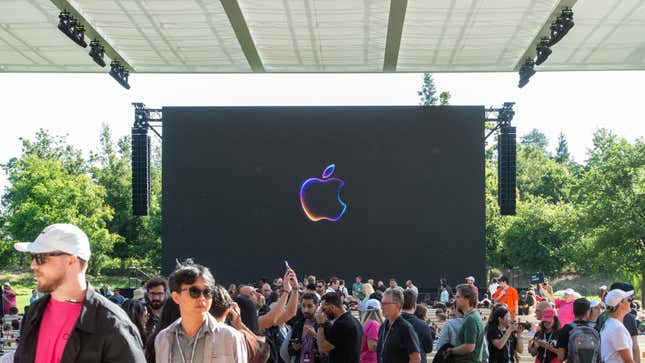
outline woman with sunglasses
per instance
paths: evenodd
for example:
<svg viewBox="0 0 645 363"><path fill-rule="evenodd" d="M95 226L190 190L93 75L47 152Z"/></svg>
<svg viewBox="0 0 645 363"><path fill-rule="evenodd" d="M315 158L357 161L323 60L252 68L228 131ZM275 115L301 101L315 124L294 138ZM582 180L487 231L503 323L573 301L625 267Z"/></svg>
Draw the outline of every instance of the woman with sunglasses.
<svg viewBox="0 0 645 363"><path fill-rule="evenodd" d="M190 363L210 361L215 362L247 362L248 358L246 344L243 334L231 327L219 321L209 313L215 292L215 281L209 269L188 260L170 275L169 284L172 300L179 306L180 318L168 327L160 332L155 339L156 363L162 363L169 362Z"/></svg>

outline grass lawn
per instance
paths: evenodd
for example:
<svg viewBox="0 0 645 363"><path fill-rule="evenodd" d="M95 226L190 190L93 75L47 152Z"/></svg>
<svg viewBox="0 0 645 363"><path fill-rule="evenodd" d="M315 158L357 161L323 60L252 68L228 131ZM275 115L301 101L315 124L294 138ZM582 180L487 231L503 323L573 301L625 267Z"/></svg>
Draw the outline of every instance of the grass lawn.
<svg viewBox="0 0 645 363"><path fill-rule="evenodd" d="M20 313L24 313L24 307L29 305L29 301L32 289L36 288L36 282L31 271L22 270L24 271L0 271L0 283L9 282L17 294L17 306ZM94 288L99 288L105 283L109 284L111 288L116 287L129 287L129 278L126 276L90 276L86 276ZM139 287L138 282L134 281L134 287Z"/></svg>

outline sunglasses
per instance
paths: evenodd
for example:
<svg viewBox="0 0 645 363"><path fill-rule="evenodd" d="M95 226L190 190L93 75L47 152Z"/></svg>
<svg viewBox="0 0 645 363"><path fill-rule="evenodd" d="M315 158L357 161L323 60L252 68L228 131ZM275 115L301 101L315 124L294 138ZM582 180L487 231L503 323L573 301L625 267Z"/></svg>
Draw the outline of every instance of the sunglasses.
<svg viewBox="0 0 645 363"><path fill-rule="evenodd" d="M197 299L203 294L204 298L208 299L212 298L214 294L214 290L207 288L202 290L195 286L191 286L190 288L186 288L179 290L182 291L182 292L188 290L190 298Z"/></svg>
<svg viewBox="0 0 645 363"><path fill-rule="evenodd" d="M36 260L35 261L37 265L42 265L46 263L48 257L52 256L53 257L66 255L70 255L70 254L63 252L51 252L49 253L40 253L30 255L32 256L32 261Z"/></svg>

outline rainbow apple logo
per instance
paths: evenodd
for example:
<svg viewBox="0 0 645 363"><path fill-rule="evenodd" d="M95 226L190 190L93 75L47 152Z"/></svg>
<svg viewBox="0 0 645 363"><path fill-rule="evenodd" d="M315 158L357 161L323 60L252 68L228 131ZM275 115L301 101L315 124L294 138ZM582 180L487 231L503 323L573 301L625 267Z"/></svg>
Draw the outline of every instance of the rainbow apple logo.
<svg viewBox="0 0 645 363"><path fill-rule="evenodd" d="M340 194L341 190L345 183L341 178L330 178L335 170L335 164L331 164L325 168L322 175L322 179L318 178L309 178L302 183L300 190L300 201L304 212L310 220L316 222L322 220L327 220L333 222L338 221L343 215L347 206L341 199ZM329 200L334 198L335 195L335 200Z"/></svg>

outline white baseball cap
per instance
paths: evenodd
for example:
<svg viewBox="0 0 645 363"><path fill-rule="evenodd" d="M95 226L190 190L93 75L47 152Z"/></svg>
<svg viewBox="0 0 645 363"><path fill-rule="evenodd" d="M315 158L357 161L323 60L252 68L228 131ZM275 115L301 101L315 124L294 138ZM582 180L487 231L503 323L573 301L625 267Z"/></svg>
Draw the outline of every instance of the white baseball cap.
<svg viewBox="0 0 645 363"><path fill-rule="evenodd" d="M34 242L25 242L15 243L14 248L21 252L26 252L34 254L61 251L78 257L88 262L91 254L89 241L87 235L79 228L71 224L54 224L45 228L36 239Z"/></svg>
<svg viewBox="0 0 645 363"><path fill-rule="evenodd" d="M601 301L593 299L591 300L590 301L590 308L592 309L602 304Z"/></svg>
<svg viewBox="0 0 645 363"><path fill-rule="evenodd" d="M466 280L472 280L474 283L475 279L473 276L469 276L464 279Z"/></svg>
<svg viewBox="0 0 645 363"><path fill-rule="evenodd" d="M634 291L630 291L626 292L622 290L618 289L614 289L614 290L609 291L607 295L605 297L605 303L606 305L611 307L615 307L624 299L634 294Z"/></svg>
<svg viewBox="0 0 645 363"><path fill-rule="evenodd" d="M375 299L368 299L366 303L365 308L367 310L372 309L376 309L380 310L381 309L381 305L379 301Z"/></svg>

